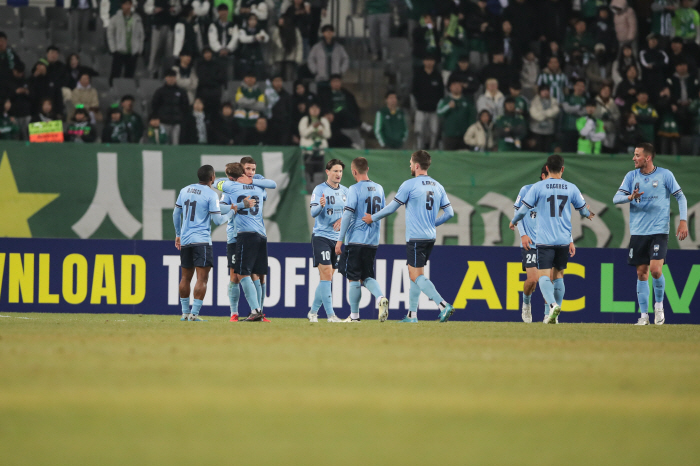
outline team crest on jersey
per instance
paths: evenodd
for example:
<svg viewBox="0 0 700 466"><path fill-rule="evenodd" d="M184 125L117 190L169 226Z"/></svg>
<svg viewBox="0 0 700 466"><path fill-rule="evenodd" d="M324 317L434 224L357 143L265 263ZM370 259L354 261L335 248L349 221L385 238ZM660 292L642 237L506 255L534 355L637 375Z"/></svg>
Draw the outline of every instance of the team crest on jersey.
<svg viewBox="0 0 700 466"><path fill-rule="evenodd" d="M333 210L332 208L328 208L327 211L327 215L331 216L333 214Z"/></svg>
<svg viewBox="0 0 700 466"><path fill-rule="evenodd" d="M343 202L345 203L346 201L346 197L344 194L342 197Z"/></svg>
<svg viewBox="0 0 700 466"><path fill-rule="evenodd" d="M312 203L314 201L316 197L315 194L312 193L311 200Z"/></svg>
<svg viewBox="0 0 700 466"><path fill-rule="evenodd" d="M652 183L653 188L657 188L659 183L658 180L654 180Z"/></svg>
<svg viewBox="0 0 700 466"><path fill-rule="evenodd" d="M535 211L530 211L530 217L533 219L535 219L537 214Z"/></svg>
<svg viewBox="0 0 700 466"><path fill-rule="evenodd" d="M629 254L629 258L632 259L633 257L633 248L630 248Z"/></svg>
<svg viewBox="0 0 700 466"><path fill-rule="evenodd" d="M654 253L658 253L658 252L660 248L661 247L657 244L655 244L653 248L654 252Z"/></svg>

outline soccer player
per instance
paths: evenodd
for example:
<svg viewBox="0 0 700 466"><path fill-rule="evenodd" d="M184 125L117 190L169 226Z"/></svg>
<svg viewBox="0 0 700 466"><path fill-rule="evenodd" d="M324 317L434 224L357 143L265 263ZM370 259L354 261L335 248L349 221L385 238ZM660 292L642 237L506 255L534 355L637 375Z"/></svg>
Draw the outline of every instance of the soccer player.
<svg viewBox="0 0 700 466"><path fill-rule="evenodd" d="M374 262L379 241L380 221L369 226L361 221L364 213L375 214L385 206L385 199L383 187L371 181L368 176L368 161L362 157L358 157L351 162L351 173L357 183L349 188L337 242L335 246L335 252L339 257L344 239L347 244L339 262L339 270L349 281L349 297L351 313L345 322L360 322L359 307L361 296L361 286L363 285L376 297L379 310L379 320L383 323L388 317L388 300L383 294L378 283L375 279Z"/></svg>
<svg viewBox="0 0 700 466"><path fill-rule="evenodd" d="M209 273L213 264L213 253L211 237L211 222L220 225L227 221L227 217L220 214L229 212L230 207L220 208L218 197L211 186L215 179L215 171L211 165L204 165L198 169L197 175L200 183L189 185L181 190L175 204L173 219L176 235L175 246L180 252L182 272L182 278L179 286L180 300L182 308L182 316L181 321L202 321L199 315L205 296ZM190 284L196 268L197 278L194 291L194 301L191 312L189 306Z"/></svg>
<svg viewBox="0 0 700 466"><path fill-rule="evenodd" d="M332 159L326 165L327 181L316 186L312 194L310 205L311 216L315 218L312 236L312 245L314 264L319 270L320 280L311 309L307 316L310 322L318 322L318 311L323 304L326 313L328 322L344 322L335 313L332 304L332 276L338 265L339 256L335 254L335 244L338 239L344 209L348 193L348 189L340 184L345 164L337 159Z"/></svg>
<svg viewBox="0 0 700 466"><path fill-rule="evenodd" d="M535 289L538 281L537 264L537 225L536 221L537 209L533 208L523 219L517 226L518 231L521 239L521 248L522 268L527 274L527 278L523 285L523 301L521 317L524 323L532 323L531 302L531 296ZM522 207L522 200L534 184L530 184L522 187L514 204L515 212ZM540 181L548 177L546 165L541 168ZM545 311L545 318L548 313L548 307Z"/></svg>
<svg viewBox="0 0 700 466"><path fill-rule="evenodd" d="M687 216L687 201L672 172L666 169L654 166L655 151L653 145L648 143L641 143L635 148L633 158L635 170L628 172L613 199L614 204L630 203L630 238L628 264L637 267L637 293L641 316L636 325L649 325L648 302L650 292L648 282L649 268L651 270L654 293L654 323L661 326L665 321L663 305L665 286L665 280L662 270L667 251L670 222L670 195L674 196L679 204L680 220L676 233L677 238L681 241L688 237Z"/></svg>
<svg viewBox="0 0 700 466"><path fill-rule="evenodd" d="M454 308L442 298L431 281L424 276L424 269L433 248L436 238L436 228L454 216L454 212L442 185L428 175L431 159L430 154L423 149L413 153L410 160L410 170L413 178L403 182L392 202L380 211L374 214L366 213L362 219L368 226L397 211L402 205L406 205L406 230L407 264L411 281L409 293L409 311L401 322L418 323L417 314L420 292L424 293L439 306L440 311L439 318L440 322L446 322L454 312ZM443 209L443 215L438 217L439 209Z"/></svg>
<svg viewBox="0 0 700 466"><path fill-rule="evenodd" d="M263 217L263 211L265 192L263 188L256 185L252 179L245 175L245 170L239 162L226 165L226 172L232 181L219 183L217 187L230 196L231 202L242 202L247 196L256 202L253 207L239 210L235 218L236 240L235 254L230 261L233 265L233 271L240 276L240 283L251 309L251 313L244 321L262 321L266 320L262 312L261 303L260 288L256 287L251 276L255 274L255 278L267 273L268 265L267 240Z"/></svg>
<svg viewBox="0 0 700 466"><path fill-rule="evenodd" d="M573 255L571 237L571 203L582 216L592 220L595 214L589 211L586 203L578 188L574 184L562 179L564 168L564 159L559 155L555 154L548 157L546 165L549 177L533 185L522 201L522 205L510 223L511 231L525 217L530 209L537 208L537 261L540 289L546 302L549 303L549 312L546 323L555 324L561 308L565 291L563 276L568 262L568 254Z"/></svg>
<svg viewBox="0 0 700 466"><path fill-rule="evenodd" d="M230 303L231 318L230 322L237 322L239 318L238 311L238 304L240 296L240 290L239 285L241 277L234 272L233 261L235 256L236 226L235 222L232 216L227 227L227 258L230 271L230 278L228 294ZM243 167L245 176L251 180L251 184L266 189L276 189L276 183L272 180L267 180L261 175L256 173L256 161L251 157L246 156L242 158L240 163ZM253 274L252 279L258 295L258 301L262 311L266 292L266 277L267 269L265 272L260 274ZM233 180L227 173L228 179L221 179L216 181L217 189L223 192L223 186L228 186ZM231 203L235 201L230 196L226 199L226 203ZM267 193L265 193L264 200L267 200ZM251 207L254 207L254 201Z"/></svg>

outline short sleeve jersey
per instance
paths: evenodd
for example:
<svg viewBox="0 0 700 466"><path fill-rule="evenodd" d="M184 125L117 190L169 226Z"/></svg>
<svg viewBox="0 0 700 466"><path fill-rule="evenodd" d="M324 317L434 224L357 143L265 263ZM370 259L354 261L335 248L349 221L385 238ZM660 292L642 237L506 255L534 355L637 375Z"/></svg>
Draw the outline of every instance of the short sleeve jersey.
<svg viewBox="0 0 700 466"><path fill-rule="evenodd" d="M536 218L537 224L537 245L549 245L553 246L568 245L571 240L571 204L577 211L582 209L587 205L578 188L572 183L562 179L550 178L533 184L521 202L530 209L536 208L537 214Z"/></svg>
<svg viewBox="0 0 700 466"><path fill-rule="evenodd" d="M450 202L442 185L432 178L426 175L421 175L406 181L401 185L393 201L406 206L406 242L436 239L436 229L435 224L440 210L449 206Z"/></svg>
<svg viewBox="0 0 700 466"><path fill-rule="evenodd" d="M348 228L345 240L347 244L357 244L371 246L377 246L379 243L381 220L368 225L361 220L365 213L373 214L385 207L385 198L382 186L370 180L365 180L357 183L351 186L348 191L348 197L345 209L353 213L352 220Z"/></svg>
<svg viewBox="0 0 700 466"><path fill-rule="evenodd" d="M193 244L212 244L211 237L211 214L220 214L220 209L218 197L214 190L205 185L199 184L193 184L186 187L181 190L176 201L176 207L183 208L181 230L181 245L185 246Z"/></svg>
<svg viewBox="0 0 700 466"><path fill-rule="evenodd" d="M532 241L531 247L536 247L537 241L537 223L536 219L537 215L537 209L533 208L523 219L521 225L525 233ZM523 204L522 200L533 185L531 184L522 187L514 204L514 207L517 212Z"/></svg>
<svg viewBox="0 0 700 466"><path fill-rule="evenodd" d="M630 235L639 235L668 234L670 229L670 196L679 194L682 190L671 171L656 166L650 174L642 174L640 168L629 172L625 177L618 191L629 195L636 189L644 193L640 198L630 203Z"/></svg>
<svg viewBox="0 0 700 466"><path fill-rule="evenodd" d="M241 202L247 197L256 200L256 205L247 209L239 209L234 218L234 225L236 234L252 232L257 233L262 236L266 236L266 233L263 216L263 207L266 196L265 189L257 186L239 183L232 181L227 181L223 183L219 183L217 187L227 195L227 199L234 204Z"/></svg>
<svg viewBox="0 0 700 466"><path fill-rule="evenodd" d="M325 182L315 187L310 200L310 207L318 206L322 196L325 196L325 206L315 220L313 231L314 236L327 238L333 241L337 241L339 236L339 232L334 230L333 226L338 220L342 218L344 208L346 204L348 192L348 188L340 185L336 189Z"/></svg>

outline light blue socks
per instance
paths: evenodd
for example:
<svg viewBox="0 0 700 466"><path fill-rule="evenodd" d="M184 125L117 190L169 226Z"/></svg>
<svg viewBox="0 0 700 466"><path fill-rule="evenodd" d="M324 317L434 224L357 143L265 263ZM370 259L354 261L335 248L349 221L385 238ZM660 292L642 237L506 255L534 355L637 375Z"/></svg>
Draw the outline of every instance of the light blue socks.
<svg viewBox="0 0 700 466"><path fill-rule="evenodd" d="M240 289L239 284L234 283L229 281L228 294L230 305L230 310L231 316L238 315L238 305L240 297Z"/></svg>
<svg viewBox="0 0 700 466"><path fill-rule="evenodd" d="M653 278L652 280L654 291L655 302L662 303L664 299L665 283L665 278L663 274L657 279Z"/></svg>
<svg viewBox="0 0 700 466"><path fill-rule="evenodd" d="M648 303L650 293L648 281L637 280L637 295L639 306L640 313L647 314L649 309L649 301Z"/></svg>
<svg viewBox="0 0 700 466"><path fill-rule="evenodd" d="M195 316L198 316L201 308L203 304L203 301L198 299L194 299L191 313Z"/></svg>
<svg viewBox="0 0 700 466"><path fill-rule="evenodd" d="M525 295L523 292L523 304L529 304L531 303L531 299L532 295Z"/></svg>
<svg viewBox="0 0 700 466"><path fill-rule="evenodd" d="M259 299L260 309L262 310L264 307L264 302L266 295L266 282L261 282L260 287L260 292Z"/></svg>
<svg viewBox="0 0 700 466"><path fill-rule="evenodd" d="M557 303L560 307L562 305L565 292L564 278L560 278L552 281L552 284L554 288L554 296Z"/></svg>
<svg viewBox="0 0 700 466"><path fill-rule="evenodd" d="M356 319L359 318L359 305L361 297L361 283L358 281L353 281L349 283L349 290L348 295L351 311L351 316Z"/></svg>
<svg viewBox="0 0 700 466"><path fill-rule="evenodd" d="M310 310L312 314L317 314L320 308L323 303L322 294L323 296L321 284L318 285L316 289L313 302ZM323 284L323 281L319 282Z"/></svg>
<svg viewBox="0 0 700 466"><path fill-rule="evenodd" d="M364 280L364 284L365 288L367 288L376 299L378 299L383 296L383 294L380 287L378 283L375 279L371 278L368 278Z"/></svg>
<svg viewBox="0 0 700 466"><path fill-rule="evenodd" d="M328 317L335 315L332 302L332 281L321 281L317 289L317 295L321 289L321 299L325 310Z"/></svg>
<svg viewBox="0 0 700 466"><path fill-rule="evenodd" d="M259 310L258 294L255 286L251 278L249 276L242 279L240 283L244 293L247 301L252 311Z"/></svg>
<svg viewBox="0 0 700 466"><path fill-rule="evenodd" d="M261 299L262 291L260 280L259 279L253 281L255 287L257 298L257 300L259 304L261 303Z"/></svg>
<svg viewBox="0 0 700 466"><path fill-rule="evenodd" d="M416 283L411 281L410 285L409 294L409 309L408 318L417 318L417 313L421 291L420 287Z"/></svg>
<svg viewBox="0 0 700 466"><path fill-rule="evenodd" d="M554 287L549 277L545 276L541 276L539 279L539 286L546 303L555 303L556 301L554 294ZM547 315L549 312L547 310Z"/></svg>
<svg viewBox="0 0 700 466"><path fill-rule="evenodd" d="M182 310L182 314L185 315L190 313L189 300L189 298L180 298L181 306Z"/></svg>
<svg viewBox="0 0 700 466"><path fill-rule="evenodd" d="M423 275L420 275L415 281L415 283L423 293L424 293L434 302L439 305L445 302L437 291L433 283Z"/></svg>

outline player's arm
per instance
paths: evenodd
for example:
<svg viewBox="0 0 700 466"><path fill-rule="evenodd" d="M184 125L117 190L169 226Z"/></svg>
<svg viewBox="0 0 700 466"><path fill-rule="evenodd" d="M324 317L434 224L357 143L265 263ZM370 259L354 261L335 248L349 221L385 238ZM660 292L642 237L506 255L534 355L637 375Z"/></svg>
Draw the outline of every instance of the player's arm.
<svg viewBox="0 0 700 466"><path fill-rule="evenodd" d="M527 193L525 197L520 200L522 205L518 208L509 226L511 230L515 231L515 225L523 219L528 213L537 204L539 191L539 184L535 184Z"/></svg>
<svg viewBox="0 0 700 466"><path fill-rule="evenodd" d="M576 186L576 188L571 201L574 206L574 208L578 211L582 218L587 218L591 221L595 215L593 212L589 211L588 206L585 200L580 192Z"/></svg>
<svg viewBox="0 0 700 466"><path fill-rule="evenodd" d="M641 192L637 189L632 190L633 172L629 172L625 177L621 185L618 190L613 199L613 204L622 204L630 202L636 199L639 199L644 192Z"/></svg>
<svg viewBox="0 0 700 466"><path fill-rule="evenodd" d="M338 240L335 247L335 251L337 255L341 254L341 247L345 237L348 229L352 221L352 218L355 214L354 209L350 208L346 206L342 217L341 222Z"/></svg>
<svg viewBox="0 0 700 466"><path fill-rule="evenodd" d="M260 187L266 189L275 189L278 187L277 186L276 182L270 179L260 178L253 178L251 183L255 186Z"/></svg>
<svg viewBox="0 0 700 466"><path fill-rule="evenodd" d="M454 211L448 198L446 194L442 188L442 196L440 204L440 208L442 209L443 213L440 217L436 218L435 225L437 227L441 225L446 222L454 216Z"/></svg>
<svg viewBox="0 0 700 466"><path fill-rule="evenodd" d="M516 212L513 218L510 223L509 227L514 231L515 227L527 214L532 207L523 202L523 204Z"/></svg>
<svg viewBox="0 0 700 466"><path fill-rule="evenodd" d="M312 217L315 218L320 215L323 210L325 206L325 198L324 194L320 188L316 187L313 192L310 203L310 212Z"/></svg>
<svg viewBox="0 0 700 466"><path fill-rule="evenodd" d="M175 230L176 236L175 245L178 250L180 249L181 224L182 207L176 204L173 213L173 219Z"/></svg>
<svg viewBox="0 0 700 466"><path fill-rule="evenodd" d="M368 213L365 214L362 219L365 223L370 224L376 221L378 221L396 212L402 204L396 198L391 202L378 212L372 215Z"/></svg>
<svg viewBox="0 0 700 466"><path fill-rule="evenodd" d="M208 202L208 207L212 222L213 222L217 225L221 225L229 221L229 217L221 214L221 210L220 205L218 198L215 193L212 192ZM230 206L227 211L228 213L230 210Z"/></svg>
<svg viewBox="0 0 700 466"><path fill-rule="evenodd" d="M679 211L680 221L676 233L677 238L681 241L685 239L688 235L687 218L687 200L675 178L671 172L668 172L666 183L667 188L676 199L679 205Z"/></svg>

